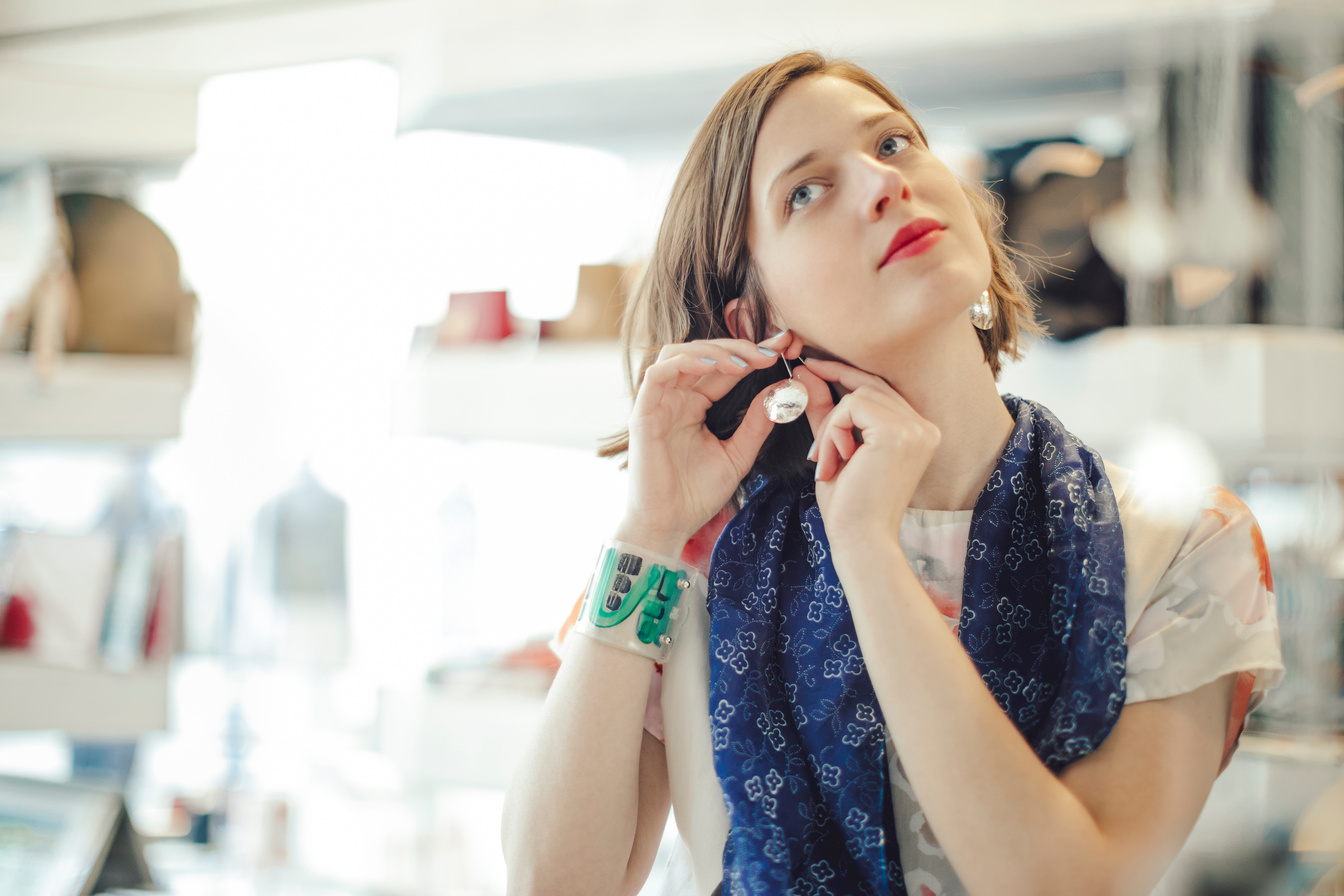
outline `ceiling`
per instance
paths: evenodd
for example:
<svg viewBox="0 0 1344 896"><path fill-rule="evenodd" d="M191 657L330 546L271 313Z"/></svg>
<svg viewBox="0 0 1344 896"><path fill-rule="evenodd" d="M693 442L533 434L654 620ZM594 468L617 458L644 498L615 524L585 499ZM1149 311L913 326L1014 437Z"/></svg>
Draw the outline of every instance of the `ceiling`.
<svg viewBox="0 0 1344 896"><path fill-rule="evenodd" d="M796 48L811 47L861 60L884 76L949 140L1002 143L1042 134L1069 133L1091 115L1124 116L1123 72L1179 50L1218 23L1255 20L1281 10L1308 17L1335 4L1310 0L1229 4L1223 0L1137 0L1108 4L1052 0L945 0L939 3L843 0L822 6L802 0L689 0L659 3L623 0L265 0L0 0L0 161L36 155L65 160L178 160L191 152L195 138L196 93L203 80L220 73L357 57L380 59L396 67L401 79L401 127L443 127L590 143L630 152L652 151L672 140L682 144L721 92L746 69Z"/></svg>

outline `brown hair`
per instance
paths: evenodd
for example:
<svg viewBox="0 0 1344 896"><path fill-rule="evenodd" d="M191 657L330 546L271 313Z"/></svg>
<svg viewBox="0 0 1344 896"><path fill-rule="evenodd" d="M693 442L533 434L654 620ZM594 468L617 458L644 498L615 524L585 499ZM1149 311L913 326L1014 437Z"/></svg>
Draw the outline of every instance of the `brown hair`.
<svg viewBox="0 0 1344 896"><path fill-rule="evenodd" d="M632 395L664 345L703 339L732 337L724 321L725 303L740 296L739 312L755 334L763 334L772 315L747 245L751 163L761 123L776 98L792 83L811 74L841 77L869 90L893 108L909 116L908 110L880 79L850 61L828 59L815 52L799 52L754 70L740 78L714 107L696 135L678 174L651 256L631 294L622 325L622 339L627 348L626 369ZM1034 305L1017 273L1009 249L1000 237L1002 214L999 204L983 186L962 184L989 246L992 271L990 293L995 312L991 330L976 330L996 380L1004 357L1019 358L1021 336L1044 332L1034 317ZM813 437L806 416L772 428L750 473L811 476L811 464L803 458ZM707 411L705 425L721 440L733 435L752 397L771 382L785 379L784 365L750 373ZM603 440L598 455L616 457L629 451L628 429ZM636 377L630 352L641 353ZM732 504L737 509L743 496L740 488ZM927 145L925 135L916 122L919 139Z"/></svg>

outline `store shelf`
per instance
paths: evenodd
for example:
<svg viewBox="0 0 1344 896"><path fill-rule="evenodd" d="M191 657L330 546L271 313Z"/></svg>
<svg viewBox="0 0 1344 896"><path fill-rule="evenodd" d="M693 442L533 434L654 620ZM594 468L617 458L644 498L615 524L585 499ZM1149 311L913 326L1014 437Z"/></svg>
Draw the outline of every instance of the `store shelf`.
<svg viewBox="0 0 1344 896"><path fill-rule="evenodd" d="M168 666L161 663L122 672L77 669L44 664L22 654L0 653L0 730L39 730L58 729L73 735L109 737L134 736L144 732L165 729L167 720Z"/></svg>
<svg viewBox="0 0 1344 896"><path fill-rule="evenodd" d="M498 440L536 442L592 448L596 440L621 429L627 422L632 402L627 394L621 347L616 341L556 342L451 346L415 360L397 387L394 403L393 431L398 433L444 436L464 440Z"/></svg>
<svg viewBox="0 0 1344 896"><path fill-rule="evenodd" d="M1238 755L1276 761L1335 766L1344 765L1344 735L1336 734L1294 735L1255 731L1247 731L1242 735L1238 749Z"/></svg>
<svg viewBox="0 0 1344 896"><path fill-rule="evenodd" d="M181 409L191 384L191 360L178 357L72 354L63 356L51 382L43 383L36 377L29 357L22 355L0 356L0 436L0 440L31 441L126 442L139 443L175 438L181 433Z"/></svg>
<svg viewBox="0 0 1344 896"><path fill-rule="evenodd" d="M1331 464L1344 463L1344 332L1303 327L1243 326L1115 327L1071 343L1042 342L1032 347L1024 361L1004 367L999 388L1046 404L1081 439L1106 454L1123 450L1144 423L1169 423L1183 427L1206 441L1220 458ZM494 439L592 446L594 441L623 427L630 411L619 345L613 342L541 343L453 346L415 361L398 387L393 425L396 432L439 435L462 439Z"/></svg>
<svg viewBox="0 0 1344 896"><path fill-rule="evenodd" d="M1045 342L1035 345L1024 360L1003 369L999 389L1036 400L1050 408L1073 433L1104 454L1125 448L1143 423L1164 423L1179 426L1202 438L1220 459L1234 462L1344 464L1344 331L1245 325L1239 326L1116 327L1068 344Z"/></svg>

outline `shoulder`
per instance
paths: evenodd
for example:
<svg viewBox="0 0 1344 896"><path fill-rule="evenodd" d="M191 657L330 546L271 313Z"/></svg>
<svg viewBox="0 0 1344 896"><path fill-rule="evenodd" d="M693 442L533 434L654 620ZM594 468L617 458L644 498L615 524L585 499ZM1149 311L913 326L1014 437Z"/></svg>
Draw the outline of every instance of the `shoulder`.
<svg viewBox="0 0 1344 896"><path fill-rule="evenodd" d="M1212 585L1210 579L1255 578L1267 593L1273 590L1269 559L1261 529L1248 505L1223 486L1182 489L1107 461L1106 471L1117 500L1125 546L1127 624L1132 631L1140 615L1159 598L1164 586L1170 586L1174 574L1181 574L1193 584Z"/></svg>
<svg viewBox="0 0 1344 896"><path fill-rule="evenodd" d="M1126 550L1127 681L1130 703L1185 693L1232 672L1253 672L1255 677L1251 709L1283 675L1272 573L1264 537L1251 509L1231 491L1218 485L1184 491L1107 463L1107 471L1117 495Z"/></svg>

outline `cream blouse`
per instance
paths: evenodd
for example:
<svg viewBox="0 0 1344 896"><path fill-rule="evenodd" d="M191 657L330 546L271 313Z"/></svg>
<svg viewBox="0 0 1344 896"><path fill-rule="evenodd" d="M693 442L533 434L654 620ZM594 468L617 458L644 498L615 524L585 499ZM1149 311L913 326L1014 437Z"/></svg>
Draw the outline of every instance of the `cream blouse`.
<svg viewBox="0 0 1344 896"><path fill-rule="evenodd" d="M1106 468L1117 498L1125 544L1127 640L1127 704L1184 694L1230 673L1238 673L1223 762L1224 768L1235 749L1246 716L1283 677L1273 585L1263 538L1249 508L1227 489L1212 488L1198 509L1175 518L1133 484L1130 472L1107 462ZM708 707L709 683L708 615L702 593L686 593L691 609L668 664L653 677L644 727L665 743L674 816L681 841L668 869L668 893L709 894L720 883L729 817L714 767ZM973 511L914 510L907 510L899 535L906 557L953 632L958 626L968 536ZM965 892L920 808L889 737L890 777L906 889L914 896L952 896ZM687 546L682 558L707 573L715 540L730 517L725 511L705 526ZM553 644L559 654L578 609L577 604Z"/></svg>

